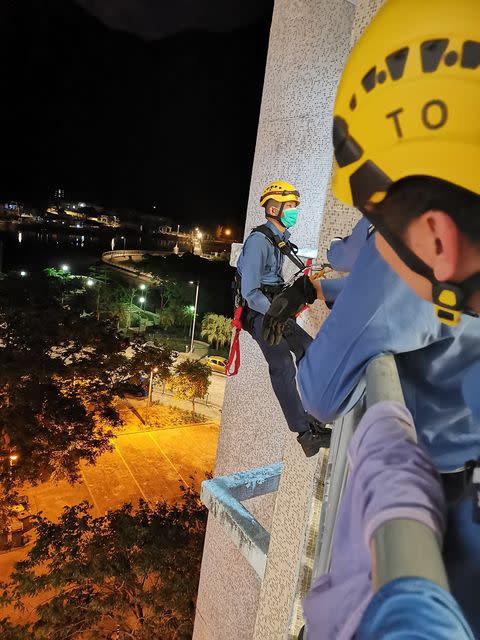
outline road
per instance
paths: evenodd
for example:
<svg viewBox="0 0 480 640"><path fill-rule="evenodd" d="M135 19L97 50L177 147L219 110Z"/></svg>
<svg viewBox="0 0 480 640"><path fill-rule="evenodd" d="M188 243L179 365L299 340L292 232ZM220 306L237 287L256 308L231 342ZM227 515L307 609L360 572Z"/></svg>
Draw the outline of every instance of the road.
<svg viewBox="0 0 480 640"><path fill-rule="evenodd" d="M56 519L65 505L73 505L87 499L94 507L94 515L102 515L109 509L113 509L128 501L137 502L140 497L149 501L177 499L181 494L180 483L192 484L190 476L196 476L194 485L198 488L206 473L213 471L216 453L219 423L210 423L121 434L114 441L114 450L101 456L95 466L82 465L82 481L72 486L64 481L55 484L51 482L37 486L28 491L32 512L41 511L50 519Z"/></svg>
<svg viewBox="0 0 480 640"><path fill-rule="evenodd" d="M227 376L214 372L213 372L211 377L211 381L208 392L208 403L219 407L223 407L223 405Z"/></svg>

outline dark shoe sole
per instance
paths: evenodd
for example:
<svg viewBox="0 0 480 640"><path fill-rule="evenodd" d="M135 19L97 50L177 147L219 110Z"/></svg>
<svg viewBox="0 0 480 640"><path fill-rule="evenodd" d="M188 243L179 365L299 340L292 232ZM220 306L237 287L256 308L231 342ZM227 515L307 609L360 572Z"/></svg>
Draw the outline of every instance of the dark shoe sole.
<svg viewBox="0 0 480 640"><path fill-rule="evenodd" d="M301 446L306 456L307 457L311 457L317 454L321 448L329 448L331 437L331 429L324 428L320 434L314 434L310 431L305 432L297 436L297 440Z"/></svg>

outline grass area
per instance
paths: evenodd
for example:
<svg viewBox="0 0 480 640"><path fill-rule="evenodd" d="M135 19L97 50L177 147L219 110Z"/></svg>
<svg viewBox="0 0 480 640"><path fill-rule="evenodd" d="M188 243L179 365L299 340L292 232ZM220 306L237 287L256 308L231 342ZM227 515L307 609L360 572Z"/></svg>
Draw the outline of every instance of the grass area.
<svg viewBox="0 0 480 640"><path fill-rule="evenodd" d="M164 428L167 423L169 427L173 427L188 424L198 424L210 421L204 416L196 413L193 416L191 411L187 411L179 408L155 402L151 406L149 414L149 420L151 428Z"/></svg>
<svg viewBox="0 0 480 640"><path fill-rule="evenodd" d="M121 417L124 423L119 431L129 431L147 428L158 429L172 428L189 424L200 424L210 421L205 416L197 414L193 416L191 411L184 410L176 407L155 402L151 405L148 415L148 428L144 424L146 405L146 400L127 399L125 402L119 402L118 407Z"/></svg>
<svg viewBox="0 0 480 640"><path fill-rule="evenodd" d="M178 352L185 352L187 345L189 348L189 338L181 337L163 332L156 331L154 332L150 332L145 335L145 340L153 340L161 342L165 344L174 350Z"/></svg>

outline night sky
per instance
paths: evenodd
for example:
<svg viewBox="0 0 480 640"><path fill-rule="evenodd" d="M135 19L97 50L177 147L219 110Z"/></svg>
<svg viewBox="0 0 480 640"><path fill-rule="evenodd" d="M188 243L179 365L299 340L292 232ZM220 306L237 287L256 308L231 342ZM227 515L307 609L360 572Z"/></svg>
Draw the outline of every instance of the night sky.
<svg viewBox="0 0 480 640"><path fill-rule="evenodd" d="M273 0L109 0L3 0L0 7L0 33L2 45L2 139L0 196L38 205L47 200L57 185L65 189L66 197L149 211L155 203L159 214L181 222L241 224L244 217L255 142Z"/></svg>

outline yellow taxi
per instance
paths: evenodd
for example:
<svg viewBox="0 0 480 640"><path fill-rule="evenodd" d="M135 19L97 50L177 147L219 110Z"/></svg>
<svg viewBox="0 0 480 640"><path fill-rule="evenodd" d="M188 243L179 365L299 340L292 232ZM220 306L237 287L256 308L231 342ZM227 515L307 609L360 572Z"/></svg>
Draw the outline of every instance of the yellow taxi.
<svg viewBox="0 0 480 640"><path fill-rule="evenodd" d="M226 358L219 356L208 356L206 359L206 363L213 371L221 373L226 375L226 366L228 361Z"/></svg>

